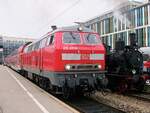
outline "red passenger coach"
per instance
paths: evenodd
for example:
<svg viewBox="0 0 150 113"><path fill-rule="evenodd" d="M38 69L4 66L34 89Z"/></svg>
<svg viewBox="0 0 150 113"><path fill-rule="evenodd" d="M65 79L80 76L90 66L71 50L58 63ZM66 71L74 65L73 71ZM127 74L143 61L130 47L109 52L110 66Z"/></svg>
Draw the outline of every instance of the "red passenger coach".
<svg viewBox="0 0 150 113"><path fill-rule="evenodd" d="M143 54L144 61L143 65L144 63L143 67L143 70L144 74L143 78L147 85L150 85L150 47L141 47L140 49Z"/></svg>
<svg viewBox="0 0 150 113"><path fill-rule="evenodd" d="M4 59L4 61L5 65L6 65L19 72L21 71L23 63L22 65L22 57L21 57L23 53L24 48L29 44L32 42L29 42L24 45L20 47L14 51Z"/></svg>
<svg viewBox="0 0 150 113"><path fill-rule="evenodd" d="M76 26L73 27L71 27L59 28L53 31L48 33L42 37L42 39L34 43L27 45L23 48L20 61L19 60L21 67L21 71L31 79L35 81L42 87L47 88L54 92L58 94L62 94L65 96L78 93L92 92L98 88L102 86L107 84L108 83L103 81L107 81L105 77L105 49L98 34L86 28L83 28Z"/></svg>

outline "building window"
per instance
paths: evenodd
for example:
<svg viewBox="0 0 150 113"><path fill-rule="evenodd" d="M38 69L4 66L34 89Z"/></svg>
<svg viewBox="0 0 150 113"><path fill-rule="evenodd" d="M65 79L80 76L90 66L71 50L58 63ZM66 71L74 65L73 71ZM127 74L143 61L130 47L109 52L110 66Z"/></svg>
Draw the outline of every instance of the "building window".
<svg viewBox="0 0 150 113"><path fill-rule="evenodd" d="M114 21L113 19L114 23L114 32L117 32L117 20L114 16Z"/></svg>
<svg viewBox="0 0 150 113"><path fill-rule="evenodd" d="M118 31L122 30L121 29L121 21L122 20L118 19Z"/></svg>
<svg viewBox="0 0 150 113"><path fill-rule="evenodd" d="M117 40L117 36L119 35L115 34L113 36L113 48L114 50L116 45L115 44Z"/></svg>
<svg viewBox="0 0 150 113"><path fill-rule="evenodd" d="M112 33L114 31L113 26L113 17L110 17L110 33Z"/></svg>
<svg viewBox="0 0 150 113"><path fill-rule="evenodd" d="M147 31L148 35L148 45L150 48L150 27L148 27L148 33Z"/></svg>
<svg viewBox="0 0 150 113"><path fill-rule="evenodd" d="M122 23L122 30L125 30L125 17L126 19L125 14L123 14Z"/></svg>
<svg viewBox="0 0 150 113"><path fill-rule="evenodd" d="M112 35L110 35L109 38L109 44L108 44L112 49Z"/></svg>
<svg viewBox="0 0 150 113"><path fill-rule="evenodd" d="M130 29L131 25L131 12L127 12L126 17L126 29Z"/></svg>
<svg viewBox="0 0 150 113"><path fill-rule="evenodd" d="M135 27L135 10L132 10L131 13L131 26L132 28Z"/></svg>
<svg viewBox="0 0 150 113"><path fill-rule="evenodd" d="M104 20L105 22L105 31L106 35L108 33L110 33L110 19L108 18Z"/></svg>
<svg viewBox="0 0 150 113"><path fill-rule="evenodd" d="M144 24L147 25L148 23L148 6L145 6L144 9Z"/></svg>
<svg viewBox="0 0 150 113"><path fill-rule="evenodd" d="M120 37L119 38L126 43L124 44L127 45L127 32L122 32L121 34L120 32Z"/></svg>
<svg viewBox="0 0 150 113"><path fill-rule="evenodd" d="M141 29L136 30L136 32L138 44L140 47L146 46L146 33L145 28L141 28Z"/></svg>
<svg viewBox="0 0 150 113"><path fill-rule="evenodd" d="M142 8L143 7L137 9L137 26L142 26L143 24L143 12Z"/></svg>
<svg viewBox="0 0 150 113"><path fill-rule="evenodd" d="M102 22L102 36L104 33L104 19Z"/></svg>
<svg viewBox="0 0 150 113"><path fill-rule="evenodd" d="M100 31L101 31L100 26L100 22L98 22L97 25L97 31L100 35L101 34Z"/></svg>

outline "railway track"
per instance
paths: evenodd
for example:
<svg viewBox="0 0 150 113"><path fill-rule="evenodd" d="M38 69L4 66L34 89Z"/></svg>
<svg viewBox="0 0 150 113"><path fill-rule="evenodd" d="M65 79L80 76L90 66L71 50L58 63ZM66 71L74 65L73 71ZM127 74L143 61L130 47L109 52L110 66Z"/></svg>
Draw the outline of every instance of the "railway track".
<svg viewBox="0 0 150 113"><path fill-rule="evenodd" d="M67 100L59 96L57 96L48 91L46 91L46 90L42 88L44 90L48 93L49 93L57 98L61 100L70 106L74 108L80 112L83 113L126 113L120 110L104 104L100 103L93 99L89 97L84 96L72 98L72 99ZM41 87L29 79L26 79L33 83L39 87ZM2 112L0 111L0 113L4 113ZM16 72L15 69L14 71ZM18 71L17 73L19 74Z"/></svg>
<svg viewBox="0 0 150 113"><path fill-rule="evenodd" d="M150 102L150 93L144 92L140 93L132 93L127 95L141 100Z"/></svg>
<svg viewBox="0 0 150 113"><path fill-rule="evenodd" d="M81 96L83 97L77 97L70 100L62 100L64 101L69 105L76 109L82 113L126 113L122 111L107 105L100 103L95 100L94 100L89 97Z"/></svg>

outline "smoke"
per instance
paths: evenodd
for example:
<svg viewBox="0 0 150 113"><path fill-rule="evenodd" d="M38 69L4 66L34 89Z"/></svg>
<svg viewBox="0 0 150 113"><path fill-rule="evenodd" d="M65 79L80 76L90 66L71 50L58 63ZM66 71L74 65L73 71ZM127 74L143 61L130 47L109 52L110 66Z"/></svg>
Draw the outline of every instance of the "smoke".
<svg viewBox="0 0 150 113"><path fill-rule="evenodd" d="M126 27L130 28L131 27L131 23L127 15L123 14L121 10L119 8L121 7L118 7L113 10L113 15L115 19L121 22L123 22L121 23L125 25L126 23ZM127 0L123 0L121 4L119 5L125 5L130 1ZM126 9L122 10L125 12ZM116 0L117 3L118 0ZM115 26L116 26L116 25L115 24ZM115 0L114 0L114 1L115 1Z"/></svg>
<svg viewBox="0 0 150 113"><path fill-rule="evenodd" d="M131 26L131 22L128 17L127 15L123 15L121 11L117 10L114 10L113 13L113 15L115 19L121 21L119 22L123 22L121 23L125 25L126 23L126 27L130 28ZM116 26L116 25L115 24L115 26Z"/></svg>

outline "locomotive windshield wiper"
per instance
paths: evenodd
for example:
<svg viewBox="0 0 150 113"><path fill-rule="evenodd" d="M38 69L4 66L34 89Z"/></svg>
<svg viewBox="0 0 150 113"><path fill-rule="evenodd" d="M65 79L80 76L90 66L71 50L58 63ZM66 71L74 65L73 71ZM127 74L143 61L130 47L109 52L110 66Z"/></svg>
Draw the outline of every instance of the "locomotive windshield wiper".
<svg viewBox="0 0 150 113"><path fill-rule="evenodd" d="M70 35L73 37L71 38L75 40L77 37L73 36L73 34L74 33L70 32Z"/></svg>
<svg viewBox="0 0 150 113"><path fill-rule="evenodd" d="M86 38L89 42L89 36L92 34L89 33Z"/></svg>

